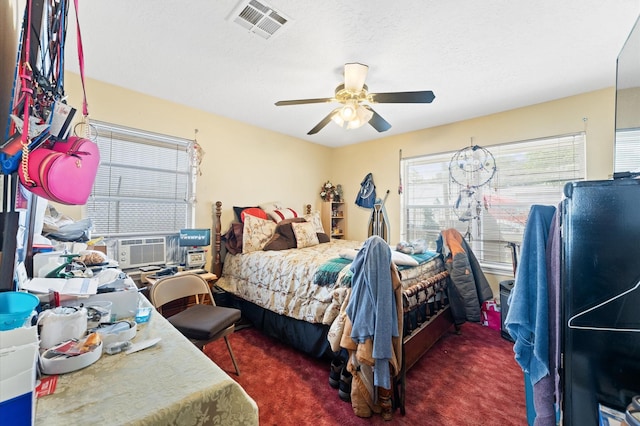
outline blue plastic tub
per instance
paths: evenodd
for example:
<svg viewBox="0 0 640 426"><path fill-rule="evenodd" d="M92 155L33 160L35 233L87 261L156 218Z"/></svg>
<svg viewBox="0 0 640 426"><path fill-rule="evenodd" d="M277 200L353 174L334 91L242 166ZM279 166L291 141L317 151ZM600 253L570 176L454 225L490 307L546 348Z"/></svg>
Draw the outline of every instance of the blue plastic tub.
<svg viewBox="0 0 640 426"><path fill-rule="evenodd" d="M0 292L0 330L4 331L14 329L23 326L25 322L31 315L33 311L39 303L39 299L30 293L9 291L10 292Z"/></svg>

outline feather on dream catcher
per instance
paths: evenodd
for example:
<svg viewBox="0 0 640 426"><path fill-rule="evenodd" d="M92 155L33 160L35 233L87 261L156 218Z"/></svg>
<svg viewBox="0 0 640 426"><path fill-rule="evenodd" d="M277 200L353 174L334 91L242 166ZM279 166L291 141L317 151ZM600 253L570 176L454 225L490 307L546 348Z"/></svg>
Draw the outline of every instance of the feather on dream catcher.
<svg viewBox="0 0 640 426"><path fill-rule="evenodd" d="M485 187L489 184L496 174L496 166L495 159L489 150L477 145L472 145L456 152L451 159L449 166L449 174L451 181L450 190L455 201L452 208L459 221L469 223L466 237L470 236L473 220L479 219L482 213L483 206L486 206Z"/></svg>

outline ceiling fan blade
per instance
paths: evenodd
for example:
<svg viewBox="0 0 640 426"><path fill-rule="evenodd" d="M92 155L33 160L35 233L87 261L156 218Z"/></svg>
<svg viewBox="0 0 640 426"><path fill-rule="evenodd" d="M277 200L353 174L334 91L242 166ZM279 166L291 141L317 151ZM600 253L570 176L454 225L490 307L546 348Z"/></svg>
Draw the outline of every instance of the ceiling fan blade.
<svg viewBox="0 0 640 426"><path fill-rule="evenodd" d="M360 92L363 88L364 84L368 71L368 66L358 63L346 63L344 69L345 85L345 89L355 92Z"/></svg>
<svg viewBox="0 0 640 426"><path fill-rule="evenodd" d="M389 130L392 126L383 118L368 105L363 105L363 107L371 111L374 114L368 122L371 126L375 128L379 132L383 132Z"/></svg>
<svg viewBox="0 0 640 426"><path fill-rule="evenodd" d="M336 114L338 114L341 108L336 108L331 112L312 129L306 134L310 135L315 134L317 133L329 123Z"/></svg>
<svg viewBox="0 0 640 426"><path fill-rule="evenodd" d="M315 99L311 99L289 100L285 100L276 102L275 105L277 106L296 105L301 104L324 103L333 102L336 100L333 98L316 98Z"/></svg>
<svg viewBox="0 0 640 426"><path fill-rule="evenodd" d="M402 92L380 93L369 93L372 102L381 103L431 103L435 98L433 91L415 91L413 92Z"/></svg>

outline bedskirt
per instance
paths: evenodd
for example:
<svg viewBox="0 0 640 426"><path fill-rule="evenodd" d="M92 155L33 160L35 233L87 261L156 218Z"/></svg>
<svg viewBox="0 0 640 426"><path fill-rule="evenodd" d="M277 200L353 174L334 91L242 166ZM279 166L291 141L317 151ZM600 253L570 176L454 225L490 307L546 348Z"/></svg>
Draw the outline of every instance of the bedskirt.
<svg viewBox="0 0 640 426"><path fill-rule="evenodd" d="M330 358L334 356L327 338L330 325L319 323L312 323L279 314L240 297L232 295L229 301L232 306L241 310L244 319L266 334L288 345L317 358ZM449 280L449 273L445 270L423 278L402 291L404 323L403 336L406 339L420 330L448 306L448 297L447 288Z"/></svg>

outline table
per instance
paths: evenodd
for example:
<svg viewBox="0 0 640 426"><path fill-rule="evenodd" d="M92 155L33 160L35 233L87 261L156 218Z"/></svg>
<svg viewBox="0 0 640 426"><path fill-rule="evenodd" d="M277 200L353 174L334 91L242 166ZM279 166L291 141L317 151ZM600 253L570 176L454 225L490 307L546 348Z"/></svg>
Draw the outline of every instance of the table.
<svg viewBox="0 0 640 426"><path fill-rule="evenodd" d="M148 323L138 325L137 334L132 343L159 337L163 339L155 346L129 355L122 353L114 355L103 354L97 362L84 369L59 376L55 393L37 399L35 425L67 425L84 424L114 425L225 424L258 425L258 408L256 402L246 393L244 389L172 326L154 309ZM140 295L143 306L152 306L147 299Z"/></svg>

